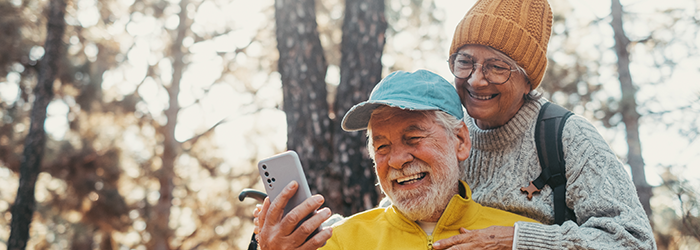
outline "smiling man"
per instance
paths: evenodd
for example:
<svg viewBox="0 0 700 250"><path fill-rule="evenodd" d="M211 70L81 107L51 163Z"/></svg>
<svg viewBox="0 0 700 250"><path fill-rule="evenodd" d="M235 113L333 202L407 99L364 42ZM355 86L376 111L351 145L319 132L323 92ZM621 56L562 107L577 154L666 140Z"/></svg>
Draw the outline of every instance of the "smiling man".
<svg viewBox="0 0 700 250"><path fill-rule="evenodd" d="M323 200L316 196L303 203L282 219L281 211L295 188L287 188L271 206L269 200L265 200L259 219L263 222L259 242L262 249L314 249L323 245L322 249L432 249L434 241L451 237L467 230L490 228L497 230L510 230L512 235L514 223L520 221L537 222L531 219L504 211L482 206L472 200L469 186L460 179L462 172L459 162L468 158L471 146L468 130L463 120L463 110L455 88L443 78L429 71L421 70L412 73L400 71L392 73L375 86L368 101L356 105L348 111L343 119L342 126L345 131L367 130L369 152L375 163L375 169L381 189L394 204L390 207L372 209L347 218L333 225L332 229L325 229L305 242L306 237L331 213L326 209L321 210L298 229L293 229L300 219L320 206ZM509 238L499 242L501 246L510 247L514 241Z"/></svg>

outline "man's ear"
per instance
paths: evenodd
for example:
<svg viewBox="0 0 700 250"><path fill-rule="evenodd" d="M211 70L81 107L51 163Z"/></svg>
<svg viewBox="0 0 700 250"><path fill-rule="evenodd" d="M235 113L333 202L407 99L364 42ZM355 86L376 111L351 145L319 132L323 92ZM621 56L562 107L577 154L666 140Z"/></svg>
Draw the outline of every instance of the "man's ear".
<svg viewBox="0 0 700 250"><path fill-rule="evenodd" d="M469 135L468 129L464 121L461 121L461 125L456 134L458 140L457 151L456 149L457 156L459 161L463 161L467 159L469 157L471 148L471 141Z"/></svg>

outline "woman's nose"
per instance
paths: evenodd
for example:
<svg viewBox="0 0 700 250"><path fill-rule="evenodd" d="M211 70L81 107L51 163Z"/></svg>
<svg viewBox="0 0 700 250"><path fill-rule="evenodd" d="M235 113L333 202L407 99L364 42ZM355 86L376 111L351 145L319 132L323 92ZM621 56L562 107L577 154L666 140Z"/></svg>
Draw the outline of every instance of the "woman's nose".
<svg viewBox="0 0 700 250"><path fill-rule="evenodd" d="M470 79L467 79L468 84L475 87L486 86L489 84L488 79L487 81L483 72L483 66L480 64L475 64L474 67L473 71L469 78Z"/></svg>

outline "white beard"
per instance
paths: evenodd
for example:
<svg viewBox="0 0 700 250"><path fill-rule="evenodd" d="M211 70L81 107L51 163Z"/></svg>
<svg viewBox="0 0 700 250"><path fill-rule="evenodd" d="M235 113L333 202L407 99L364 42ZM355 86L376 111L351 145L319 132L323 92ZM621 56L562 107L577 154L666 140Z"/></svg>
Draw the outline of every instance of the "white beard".
<svg viewBox="0 0 700 250"><path fill-rule="evenodd" d="M418 173L425 172L429 173L425 178L429 177L430 185L416 189L407 191L398 191L394 190L390 182L387 188L380 180L380 186L383 191L396 207L409 219L415 221L424 221L435 216L439 217L445 209L453 195L458 193L458 185L460 174L458 160L455 158L454 160L446 159L439 163L440 166L430 166L425 162L418 160L409 163L400 170L391 167L387 175L387 180L392 180L398 177L407 176ZM451 155L455 155L453 151Z"/></svg>

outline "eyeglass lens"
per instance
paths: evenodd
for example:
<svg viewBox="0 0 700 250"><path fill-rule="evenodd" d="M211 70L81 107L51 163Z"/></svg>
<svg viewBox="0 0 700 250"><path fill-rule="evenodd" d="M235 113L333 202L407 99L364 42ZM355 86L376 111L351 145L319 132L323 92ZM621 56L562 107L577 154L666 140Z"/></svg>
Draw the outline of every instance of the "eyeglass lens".
<svg viewBox="0 0 700 250"><path fill-rule="evenodd" d="M497 84L503 84L509 79L512 71L510 65L499 59L488 59L482 64L476 63L476 59L467 54L459 53L455 53L450 58L450 68L452 72L456 77L465 79L470 77L477 65L481 65L483 75L490 83Z"/></svg>

